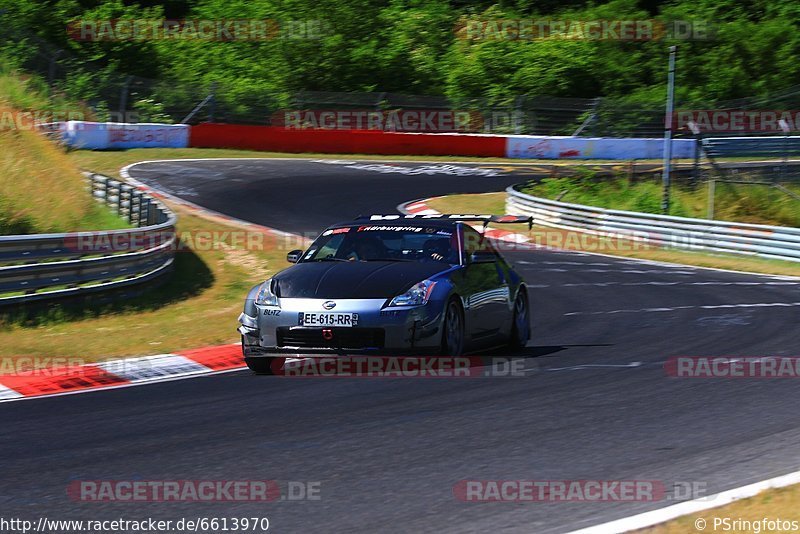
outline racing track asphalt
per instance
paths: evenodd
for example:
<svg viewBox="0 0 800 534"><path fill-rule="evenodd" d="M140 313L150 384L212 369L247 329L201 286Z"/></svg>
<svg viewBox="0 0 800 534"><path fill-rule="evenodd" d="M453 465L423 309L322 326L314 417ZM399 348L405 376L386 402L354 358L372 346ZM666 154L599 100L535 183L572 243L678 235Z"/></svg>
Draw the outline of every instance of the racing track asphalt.
<svg viewBox="0 0 800 534"><path fill-rule="evenodd" d="M709 494L798 469L800 458L800 420L797 416L798 389L795 380L747 380L681 379L666 377L662 364L669 356L740 356L797 355L798 306L714 308L719 304L800 303L800 286L794 281L554 251L508 252L531 286L533 340L519 356L528 370L524 378L440 379L295 379L257 376L240 372L118 390L2 404L0 516L57 519L223 517L268 516L274 532L562 532L665 506L671 502L464 503L454 499L453 486L460 480L658 480L665 484L700 483ZM329 163L275 160L150 163L131 168L132 177L229 215L290 231L318 230L334 221L369 212L391 212L399 202L445 193L501 190L537 169L499 170L497 176L461 176L454 174L402 174ZM83 480L222 480L261 479L321 482L320 501L269 503L75 503L65 495L70 481ZM409 163L391 166L417 169L427 164Z"/></svg>

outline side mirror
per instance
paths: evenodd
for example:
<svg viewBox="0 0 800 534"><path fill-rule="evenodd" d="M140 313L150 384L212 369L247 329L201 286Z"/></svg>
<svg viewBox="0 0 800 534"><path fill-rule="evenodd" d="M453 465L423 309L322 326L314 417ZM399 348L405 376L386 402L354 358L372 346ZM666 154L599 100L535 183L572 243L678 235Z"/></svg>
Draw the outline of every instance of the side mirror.
<svg viewBox="0 0 800 534"><path fill-rule="evenodd" d="M296 263L301 259L303 252L303 250L302 250L296 249L298 250L293 250L288 253L286 258L289 263Z"/></svg>
<svg viewBox="0 0 800 534"><path fill-rule="evenodd" d="M481 250L473 252L470 256L470 264L479 264L494 263L496 260L495 254L488 250Z"/></svg>

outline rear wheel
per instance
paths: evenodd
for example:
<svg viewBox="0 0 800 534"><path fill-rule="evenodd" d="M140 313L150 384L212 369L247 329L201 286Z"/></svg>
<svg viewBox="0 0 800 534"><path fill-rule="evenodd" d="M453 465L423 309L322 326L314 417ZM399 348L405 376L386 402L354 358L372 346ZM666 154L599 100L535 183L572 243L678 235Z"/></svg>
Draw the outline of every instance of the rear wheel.
<svg viewBox="0 0 800 534"><path fill-rule="evenodd" d="M524 287L520 287L514 305L512 329L508 345L512 348L519 349L525 347L530 337L530 320L527 295Z"/></svg>
<svg viewBox="0 0 800 534"><path fill-rule="evenodd" d="M464 344L465 332L463 311L457 299L454 298L449 301L445 312L443 337L442 340L442 351L443 355L457 357L462 355L464 350Z"/></svg>

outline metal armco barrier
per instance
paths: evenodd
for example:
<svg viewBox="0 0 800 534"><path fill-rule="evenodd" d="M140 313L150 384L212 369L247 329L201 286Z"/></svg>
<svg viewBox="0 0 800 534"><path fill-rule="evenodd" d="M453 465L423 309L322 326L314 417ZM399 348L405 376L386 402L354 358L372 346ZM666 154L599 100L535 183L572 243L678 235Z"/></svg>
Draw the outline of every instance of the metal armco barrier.
<svg viewBox="0 0 800 534"><path fill-rule="evenodd" d="M176 215L160 202L147 194L118 180L95 174L87 173L93 197L111 207L132 225L131 229L50 234L0 236L0 306L18 305L30 302L85 295L91 293L108 292L151 282L170 272L176 248Z"/></svg>
<svg viewBox="0 0 800 534"><path fill-rule="evenodd" d="M709 157L733 157L738 156L781 157L788 154L800 154L800 136L765 136L763 137L730 137L706 138L702 140L702 148Z"/></svg>
<svg viewBox="0 0 800 534"><path fill-rule="evenodd" d="M514 186L507 188L506 209L507 214L533 216L534 224L576 231L613 238L622 238L662 247L744 254L791 261L800 261L800 228L760 225L670 216L606 209L545 199L522 193Z"/></svg>

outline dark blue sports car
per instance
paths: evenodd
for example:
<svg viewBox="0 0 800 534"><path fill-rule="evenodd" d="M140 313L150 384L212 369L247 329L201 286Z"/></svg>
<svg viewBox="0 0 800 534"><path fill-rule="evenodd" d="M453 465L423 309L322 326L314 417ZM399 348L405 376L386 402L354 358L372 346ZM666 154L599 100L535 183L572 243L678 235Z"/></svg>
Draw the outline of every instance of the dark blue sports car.
<svg viewBox="0 0 800 534"><path fill-rule="evenodd" d="M529 302L524 281L487 238L466 222L483 222L484 228L491 222L532 222L526 217L479 215L374 215L330 226L304 251L296 250L289 253L287 259L295 264L250 290L239 318L244 358L249 368L259 373L270 373L273 358L294 354L436 354L458 356L466 352L503 345L524 346L529 338Z"/></svg>

